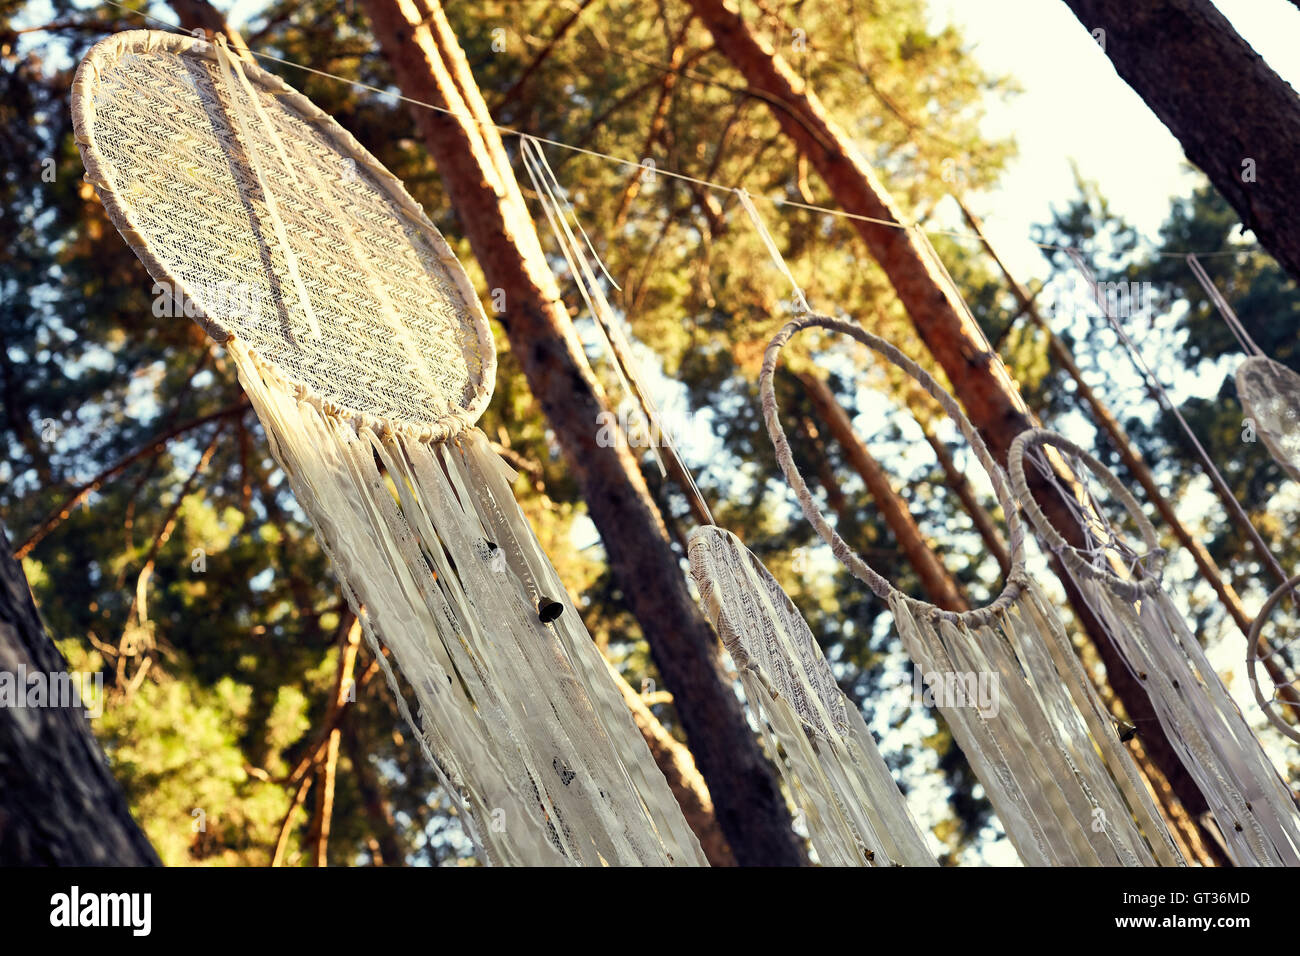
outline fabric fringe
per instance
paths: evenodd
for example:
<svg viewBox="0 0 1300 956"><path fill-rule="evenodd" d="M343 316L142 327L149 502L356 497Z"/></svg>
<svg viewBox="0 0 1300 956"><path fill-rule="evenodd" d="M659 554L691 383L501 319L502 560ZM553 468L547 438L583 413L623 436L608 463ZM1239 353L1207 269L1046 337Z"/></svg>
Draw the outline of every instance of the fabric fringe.
<svg viewBox="0 0 1300 956"><path fill-rule="evenodd" d="M567 593L513 498L509 471L476 427L446 443L427 443L402 430L379 432L323 411L311 398L301 396L240 342L228 342L242 381L301 506L307 512L406 718L485 863L505 865L708 865ZM558 620L542 624L537 609L541 597L564 606ZM401 683L408 685L417 705L413 713Z"/></svg>
<svg viewBox="0 0 1300 956"><path fill-rule="evenodd" d="M1164 552L1159 548L1157 532L1125 485L1095 457L1059 434L1036 428L1018 436L1009 454L1012 485L1047 549L1058 555L1091 611L1149 697L1161 727L1208 804L1234 865L1300 865L1300 810L1163 586ZM1123 510L1141 542L1140 551L1128 540L1132 534L1112 524L1090 482L1082 484L1078 520L1085 539L1083 548L1075 548L1050 522L1029 491L1026 476L1031 465L1044 475L1052 474L1045 449L1068 456L1071 472L1085 481L1090 474L1105 491L1106 498Z"/></svg>
<svg viewBox="0 0 1300 956"><path fill-rule="evenodd" d="M1013 845L1027 865L1183 865L1183 861L1129 753L1123 747L1058 618L1025 570L1022 527L1008 480L953 397L924 370L888 342L849 322L810 313L790 321L769 343L760 377L763 414L780 466L808 519L839 561L890 605L903 646L928 683L952 678L954 684L991 676L1000 695L996 706L980 706L942 694L935 701L993 804ZM957 614L904 595L861 558L831 526L797 468L777 410L774 376L780 350L796 332L811 326L848 334L906 373L942 406L969 442L973 454L989 476L1006 519L1014 564L1001 593L986 606Z"/></svg>
<svg viewBox="0 0 1300 956"><path fill-rule="evenodd" d="M970 626L933 612L930 606L895 592L889 600L899 634L915 665L926 675L997 675L998 705L982 709L967 702L938 699L938 707L980 779L1013 845L1028 866L1128 866L1183 865L1180 855L1108 718L1052 608L1029 578L1020 572L1017 597L993 621Z"/></svg>
<svg viewBox="0 0 1300 956"><path fill-rule="evenodd" d="M700 592L702 605L738 667L742 685L777 766L796 806L802 811L809 839L822 864L838 866L933 866L937 863L856 706L845 698L802 616L761 562L732 534L713 525L692 531L688 547L692 573Z"/></svg>
<svg viewBox="0 0 1300 956"><path fill-rule="evenodd" d="M1164 590L1153 590L1136 603L1093 577L1076 580L1093 609L1148 693L1171 743L1207 801L1235 866L1300 866L1300 814L1293 798L1178 611Z"/></svg>

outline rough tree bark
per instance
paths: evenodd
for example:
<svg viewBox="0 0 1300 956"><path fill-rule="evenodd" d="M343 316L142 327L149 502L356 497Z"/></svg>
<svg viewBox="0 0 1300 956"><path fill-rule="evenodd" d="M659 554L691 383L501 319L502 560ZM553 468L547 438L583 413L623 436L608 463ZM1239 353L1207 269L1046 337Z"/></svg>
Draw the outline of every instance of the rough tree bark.
<svg viewBox="0 0 1300 956"><path fill-rule="evenodd" d="M169 4L177 15L182 27L188 31L203 30L213 36L223 34L233 50L251 62L252 59L240 34L229 26L224 15L207 0L170 0Z"/></svg>
<svg viewBox="0 0 1300 956"><path fill-rule="evenodd" d="M953 390L995 457L1004 464L1015 436L1035 423L1014 381L951 286L911 231L855 218L853 226L886 275L925 345L946 373ZM875 172L802 78L762 39L751 31L732 0L687 0L699 20L709 28L718 49L743 76L749 89L765 102L787 137L818 173L841 209L856 216L901 223L908 221ZM1134 724L1142 728L1148 753L1189 810L1197 814L1206 808L1205 800L1161 729L1149 698L1098 624L1058 558L1051 562L1081 623L1106 667L1107 677ZM1047 482L1036 482L1033 490L1045 514L1067 539L1079 540L1075 518L1068 503Z"/></svg>
<svg viewBox="0 0 1300 956"><path fill-rule="evenodd" d="M0 865L129 866L161 865L156 853L130 813L124 795L109 770L107 761L92 733L83 708L49 706L34 708L0 706ZM0 524L0 672L17 676L22 673L52 675L67 672L67 663L46 634L20 565L13 559L7 534Z"/></svg>
<svg viewBox="0 0 1300 956"><path fill-rule="evenodd" d="M739 864L798 865L806 860L778 785L724 673L718 641L692 599L675 553L635 460L621 442L610 446L598 442L597 415L607 407L559 294L500 139L459 46L439 5L428 0L365 0L374 31L405 95L452 111L413 109L414 121L435 160L458 217L490 286L505 293L506 312L499 316L531 388L553 428L603 542L611 570L646 637L666 688L672 693L688 742L713 798L716 815Z"/></svg>
<svg viewBox="0 0 1300 956"><path fill-rule="evenodd" d="M1093 33L1116 71L1140 96L1180 142L1189 160L1199 167L1291 277L1300 281L1300 231L1294 215L1294 172L1300 149L1300 99L1236 31L1210 0L1064 0L1087 30Z"/></svg>

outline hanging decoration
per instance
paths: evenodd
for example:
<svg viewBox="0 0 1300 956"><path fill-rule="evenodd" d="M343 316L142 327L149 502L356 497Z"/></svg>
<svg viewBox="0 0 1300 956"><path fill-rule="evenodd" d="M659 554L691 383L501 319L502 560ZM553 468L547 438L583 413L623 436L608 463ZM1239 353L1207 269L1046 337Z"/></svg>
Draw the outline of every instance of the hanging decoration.
<svg viewBox="0 0 1300 956"><path fill-rule="evenodd" d="M1092 456L1064 437L1038 428L1019 435L1008 454L1012 489L1047 549L1059 557L1091 610L1152 702L1161 725L1209 805L1234 865L1300 865L1300 814L1291 795L1167 593L1163 583L1165 553L1159 548L1156 531L1134 498L1113 473ZM1061 494L1074 508L1083 541L1075 547L1050 522L1028 489L1031 478L1055 484L1059 472L1052 459L1063 457L1079 484ZM1137 543L1125 531L1124 520L1112 523L1107 503L1114 502L1137 533Z"/></svg>
<svg viewBox="0 0 1300 956"><path fill-rule="evenodd" d="M795 318L774 337L767 350L760 379L764 418L780 465L805 514L838 559L890 607L902 643L935 695L940 710L985 788L1013 845L1027 865L1182 865L1182 859L1053 610L1027 572L1023 552L1023 533L1010 487L973 426L951 397L932 377L893 346L853 324L815 313ZM1002 592L987 606L957 614L904 595L864 561L830 526L793 460L776 404L774 376L781 350L796 333L812 327L847 334L907 374L940 403L962 431L991 480L1008 525L1013 565ZM970 687L982 680L996 682L997 704L979 706L981 695L948 693L955 687Z"/></svg>
<svg viewBox="0 0 1300 956"><path fill-rule="evenodd" d="M1284 583L1289 577L1234 494L1215 463L1159 378L1154 373L1117 317L1115 303L1103 294L1093 272L1078 249L1066 250L1099 307L1127 351L1132 362L1160 403L1172 414L1197 455L1204 472L1232 520L1251 543L1256 555L1277 581ZM1253 401L1261 417L1256 427L1270 433L1278 450L1271 453L1286 468L1289 419L1286 376L1295 375L1280 365L1280 374L1268 364L1251 366L1259 374L1258 378L1249 371L1237 381L1243 402ZM1294 728L1287 723L1300 718L1300 679L1293 663L1282 652L1271 647L1257 628L1248 639L1248 672L1253 683L1257 681L1256 664L1263 665L1274 688L1274 696L1291 709L1281 712L1270 703L1263 708L1268 720L1289 739L1300 740ZM1190 268L1209 294L1242 347L1255 358L1263 357L1235 313L1217 290L1194 255L1186 257ZM1275 385L1283 391L1270 395L1268 389Z"/></svg>
<svg viewBox="0 0 1300 956"><path fill-rule="evenodd" d="M1267 357L1254 341L1237 315L1194 254L1185 256L1189 268L1223 319L1247 357L1236 369L1235 378L1239 398L1260 439L1273 457L1292 479L1300 481L1300 376L1289 368Z"/></svg>
<svg viewBox="0 0 1300 956"><path fill-rule="evenodd" d="M307 98L216 44L164 33L133 31L97 43L81 64L74 85L74 127L86 170L110 217L156 280L196 303L203 329L230 353L276 458L310 521L405 715L483 860L495 864L704 864L704 857L581 620L512 496L510 472L474 424L491 397L496 361L492 335L471 284L450 248L395 177Z"/></svg>
<svg viewBox="0 0 1300 956"><path fill-rule="evenodd" d="M737 667L746 696L769 740L770 749L805 823L809 839L824 866L934 866L936 862L856 705L844 696L806 622L776 580L735 535L715 526L702 526L689 539L690 566L705 609Z"/></svg>

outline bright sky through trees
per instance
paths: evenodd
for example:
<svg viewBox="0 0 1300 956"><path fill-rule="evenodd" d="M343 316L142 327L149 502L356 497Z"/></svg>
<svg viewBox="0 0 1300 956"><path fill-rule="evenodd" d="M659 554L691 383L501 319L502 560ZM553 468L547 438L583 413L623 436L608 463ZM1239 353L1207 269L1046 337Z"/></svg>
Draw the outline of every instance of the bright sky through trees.
<svg viewBox="0 0 1300 956"><path fill-rule="evenodd" d="M1170 197L1187 194L1198 175L1189 171L1177 140L1111 66L1065 4L1032 0L931 0L929 21L936 28L955 23L973 46L974 58L988 70L1010 72L1024 91L1008 100L985 99L988 114L984 127L990 137L1014 135L1019 151L993 192L977 199L990 239L1022 280L1045 275L1047 263L1027 240L1033 225L1050 219L1049 207L1075 194L1071 161L1076 162L1083 178L1097 181L1116 212L1150 239L1168 214ZM1291 85L1300 88L1300 63L1294 53L1300 46L1300 11L1288 0L1215 0L1217 6L1250 45ZM952 226L965 228L956 217Z"/></svg>

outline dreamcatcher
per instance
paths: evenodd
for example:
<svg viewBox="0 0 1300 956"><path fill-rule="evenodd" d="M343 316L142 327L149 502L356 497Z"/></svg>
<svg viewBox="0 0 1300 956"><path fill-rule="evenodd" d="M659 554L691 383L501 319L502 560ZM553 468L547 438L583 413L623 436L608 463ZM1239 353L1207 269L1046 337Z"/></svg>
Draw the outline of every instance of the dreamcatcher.
<svg viewBox="0 0 1300 956"><path fill-rule="evenodd" d="M1026 571L1023 556L1023 536L1010 488L976 431L949 394L922 369L888 343L851 323L808 313L791 321L774 337L766 352L761 375L763 412L780 465L805 514L838 559L888 604L903 645L925 678L994 676L1000 691L997 707L966 706L941 696L937 702L956 739L980 779L1014 846L1028 865L1180 865L1182 860L1055 614ZM773 376L782 347L800 330L817 327L849 335L910 376L940 403L968 440L975 455L988 474L1008 522L1013 564L1001 594L986 607L960 613L946 611L899 592L848 546L830 526L795 465L777 410Z"/></svg>
<svg viewBox="0 0 1300 956"><path fill-rule="evenodd" d="M1239 396L1252 424L1276 461L1295 478L1300 439L1296 424L1300 423L1300 376L1264 356L1236 314L1194 255L1188 255L1186 262L1248 357L1236 373ZM1205 474L1239 530L1246 536L1263 564L1280 584L1267 605L1270 611L1292 590L1285 572L1176 403L1121 324L1114 302L1103 294L1095 276L1078 249L1066 250L1138 371L1150 387L1153 395L1174 417L1202 465ZM1300 718L1300 673L1285 646L1274 648L1263 636L1261 626L1265 614L1261 614L1248 637L1247 667L1252 689L1269 722L1291 740L1300 741L1300 734L1291 723ZM1272 690L1268 696L1263 693L1257 671L1262 667Z"/></svg>
<svg viewBox="0 0 1300 956"><path fill-rule="evenodd" d="M227 349L297 499L310 518L406 716L484 860L503 864L704 864L704 858L577 613L513 498L509 471L474 424L490 398L495 371L494 343L474 290L445 241L396 179L323 112L274 76L234 58L223 46L165 33L134 31L97 43L78 70L73 92L74 127L87 172L111 219L158 282L171 285L202 309L201 327ZM397 680L399 672L415 697L413 714Z"/></svg>
<svg viewBox="0 0 1300 956"><path fill-rule="evenodd" d="M824 865L932 866L936 863L856 706L841 691L806 622L775 579L734 534L712 525L696 528L689 540L690 565L705 609L736 665L747 698L761 727L768 732L771 751L795 801L804 814L809 839Z"/></svg>
<svg viewBox="0 0 1300 956"><path fill-rule="evenodd" d="M1048 550L1059 556L1091 610L1151 700L1164 731L1208 803L1233 862L1239 865L1300 865L1300 817L1292 797L1163 587L1164 552L1158 546L1155 529L1124 485L1095 458L1059 434L1036 428L1017 437L1008 456L1013 491ZM1049 521L1029 491L1030 478L1056 484L1063 498L1072 505L1083 541L1075 547ZM1103 497L1094 492L1090 477L1096 480L1136 530L1138 546L1121 525L1110 521ZM1060 486L1054 461L1065 460L1077 483L1069 489Z"/></svg>

